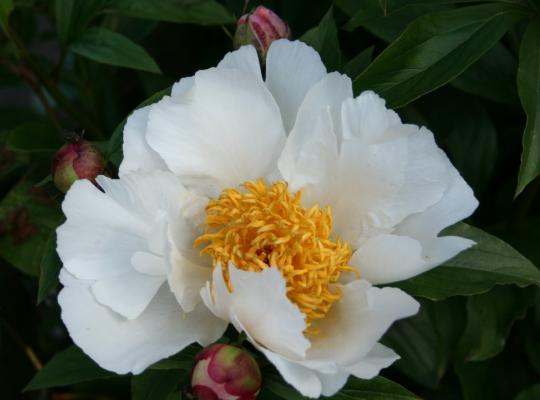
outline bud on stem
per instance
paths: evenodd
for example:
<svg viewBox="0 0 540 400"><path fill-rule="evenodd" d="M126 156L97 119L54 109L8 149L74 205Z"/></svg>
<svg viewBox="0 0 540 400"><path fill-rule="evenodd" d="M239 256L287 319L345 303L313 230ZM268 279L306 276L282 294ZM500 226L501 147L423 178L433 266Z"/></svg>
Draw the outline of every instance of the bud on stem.
<svg viewBox="0 0 540 400"><path fill-rule="evenodd" d="M255 400L260 390L262 378L260 370L256 362L248 352L238 347L224 344L214 344L202 350L196 357L196 363L192 372L191 382L193 394L197 400Z"/></svg>
<svg viewBox="0 0 540 400"><path fill-rule="evenodd" d="M73 138L58 150L53 160L51 173L55 184L58 189L65 193L77 179L90 179L95 185L95 178L104 171L105 161L103 157L94 145L78 136L77 138Z"/></svg>
<svg viewBox="0 0 540 400"><path fill-rule="evenodd" d="M261 59L264 61L268 50L272 41L284 38L289 38L290 32L288 25L276 14L269 9L263 6L258 6L255 10L248 14L243 15L237 22L237 28L234 37L234 47L237 48L249 44L254 45L258 52Z"/></svg>

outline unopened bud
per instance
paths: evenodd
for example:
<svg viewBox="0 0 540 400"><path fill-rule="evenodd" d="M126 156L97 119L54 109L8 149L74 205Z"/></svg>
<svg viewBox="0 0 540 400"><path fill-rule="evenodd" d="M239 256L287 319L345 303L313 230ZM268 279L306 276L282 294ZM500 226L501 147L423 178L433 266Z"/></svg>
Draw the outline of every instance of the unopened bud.
<svg viewBox="0 0 540 400"><path fill-rule="evenodd" d="M237 27L234 38L234 47L238 48L244 45L250 44L255 46L262 60L264 60L271 43L275 40L285 38L289 38L290 34L290 30L288 26L279 16L269 9L263 6L258 6L255 10L248 14L243 15L237 22Z"/></svg>
<svg viewBox="0 0 540 400"><path fill-rule="evenodd" d="M260 390L262 379L260 370L255 360L247 351L235 346L223 344L214 344L202 350L196 357L191 379L192 391L195 398L199 400L255 400Z"/></svg>
<svg viewBox="0 0 540 400"><path fill-rule="evenodd" d="M65 193L76 180L81 179L88 179L95 184L95 178L103 172L105 164L104 158L93 144L81 138L66 144L59 149L56 154L52 164L52 175L54 183L59 190Z"/></svg>

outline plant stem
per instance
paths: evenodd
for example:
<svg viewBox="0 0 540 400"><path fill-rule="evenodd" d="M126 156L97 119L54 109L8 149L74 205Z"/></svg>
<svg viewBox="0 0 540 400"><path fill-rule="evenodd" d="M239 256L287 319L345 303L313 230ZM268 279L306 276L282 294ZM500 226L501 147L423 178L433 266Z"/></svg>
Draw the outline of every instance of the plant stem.
<svg viewBox="0 0 540 400"><path fill-rule="evenodd" d="M85 114L80 112L71 102L71 101L62 94L55 84L41 69L34 60L21 41L13 31L9 29L8 37L12 42L17 50L20 60L29 67L41 84L58 104L76 120L80 122L82 126L96 138L100 139L104 139L105 137L97 127Z"/></svg>
<svg viewBox="0 0 540 400"><path fill-rule="evenodd" d="M26 355L36 371L40 370L43 366L42 362L39 359L31 347L26 344L7 320L2 319L2 324L5 330L14 341L21 349Z"/></svg>

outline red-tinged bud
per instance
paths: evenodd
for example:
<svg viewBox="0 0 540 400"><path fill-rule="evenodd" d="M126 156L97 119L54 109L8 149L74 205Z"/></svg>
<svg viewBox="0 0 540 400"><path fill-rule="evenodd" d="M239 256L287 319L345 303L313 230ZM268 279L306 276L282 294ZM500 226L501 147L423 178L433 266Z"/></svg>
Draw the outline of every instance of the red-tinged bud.
<svg viewBox="0 0 540 400"><path fill-rule="evenodd" d="M196 363L192 372L191 382L193 395L199 400L255 400L260 390L262 379L260 370L254 358L246 351L238 347L224 344L214 344L202 350L195 358Z"/></svg>
<svg viewBox="0 0 540 400"><path fill-rule="evenodd" d="M54 183L59 190L65 193L76 180L81 179L90 179L95 185L95 178L104 171L105 160L96 147L86 140L78 139L61 147L56 154L52 164L52 175Z"/></svg>
<svg viewBox="0 0 540 400"><path fill-rule="evenodd" d="M235 48L250 44L255 46L262 60L264 60L271 43L275 40L285 38L289 38L290 34L290 30L288 26L279 16L269 9L263 6L258 6L255 10L248 14L243 15L237 22L237 27L234 38L234 44Z"/></svg>

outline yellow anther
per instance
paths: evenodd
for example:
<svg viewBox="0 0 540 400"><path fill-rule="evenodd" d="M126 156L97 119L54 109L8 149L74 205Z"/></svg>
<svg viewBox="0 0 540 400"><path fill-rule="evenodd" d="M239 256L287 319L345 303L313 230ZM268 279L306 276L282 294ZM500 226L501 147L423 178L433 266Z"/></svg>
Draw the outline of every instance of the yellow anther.
<svg viewBox="0 0 540 400"><path fill-rule="evenodd" d="M285 182L277 181L268 186L263 179L249 181L243 184L245 191L234 189L225 189L218 199L209 201L207 208L206 232L195 240L194 247L205 245L201 253L210 255L215 266L220 265L229 290L234 290L229 279L227 266L230 260L237 268L248 271L260 271L271 266L277 267L287 282L287 295L306 316L306 321L309 327L312 321L326 316L333 304L341 298L342 294L337 283L342 272L357 272L348 265L352 254L350 247L346 242L331 240L329 236L332 230L332 214L330 208L321 208L317 204L307 209L301 206L302 191L291 194ZM305 332L314 333L309 328Z"/></svg>

